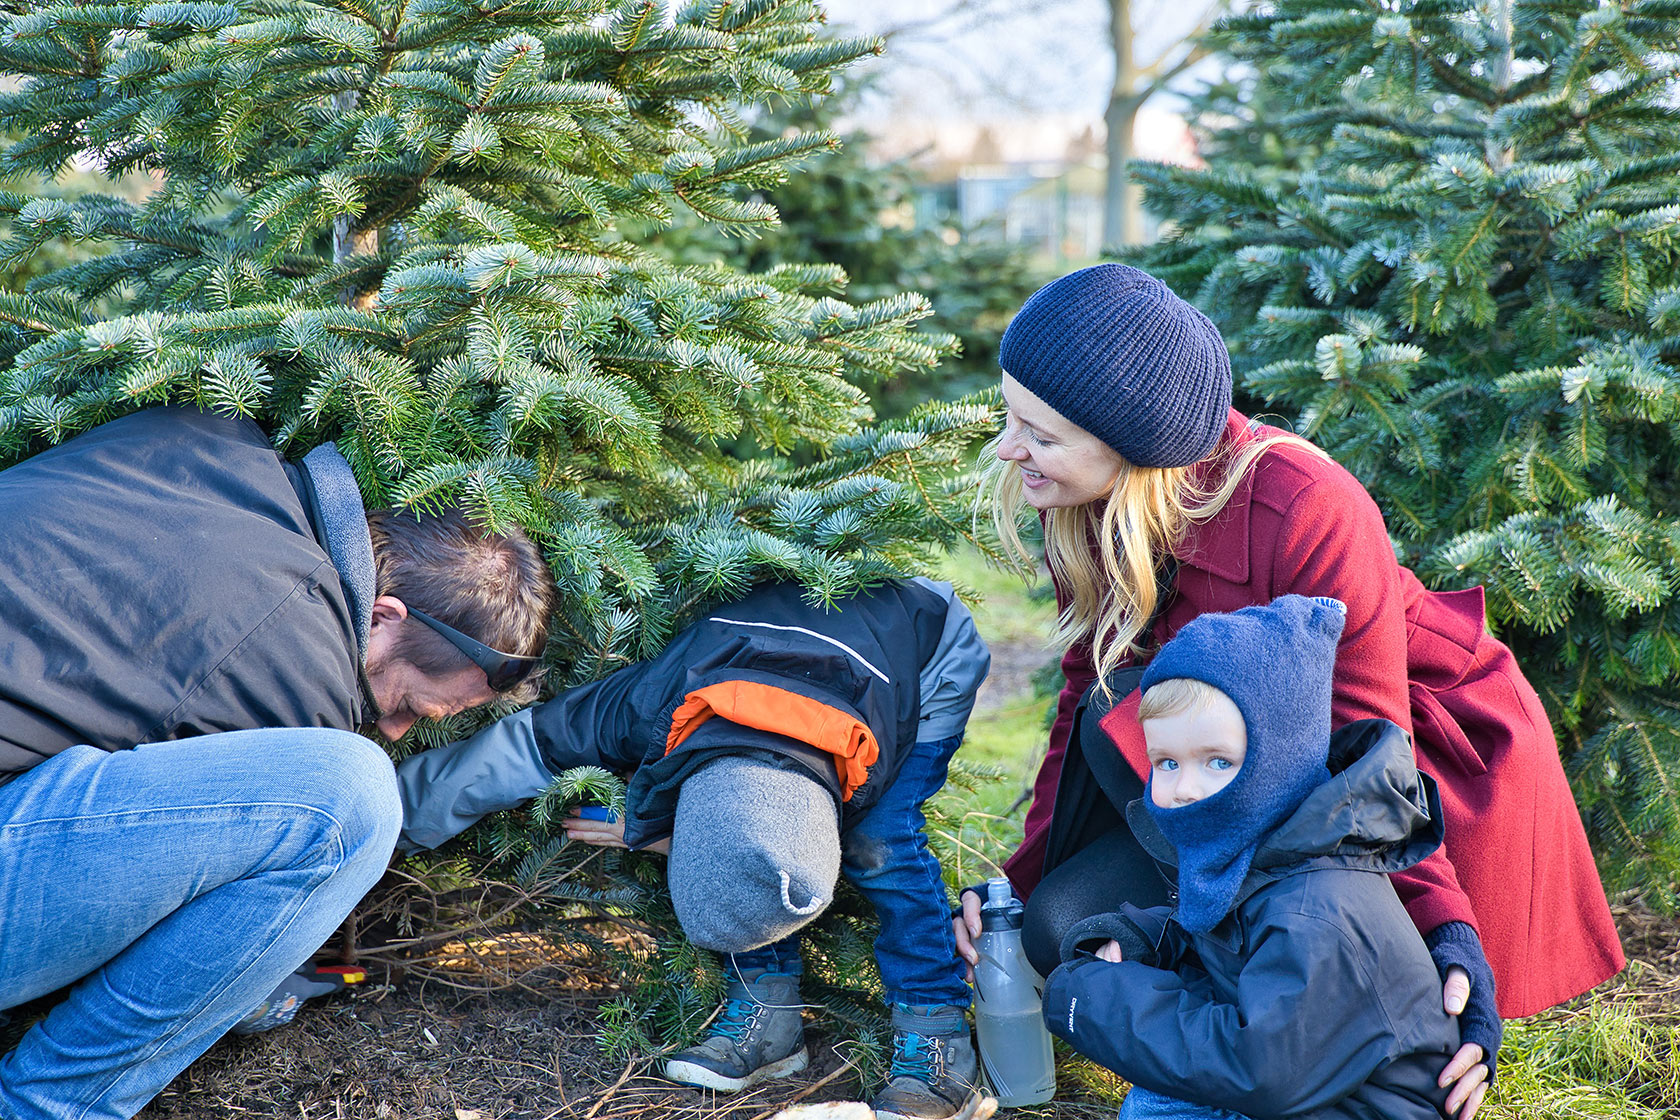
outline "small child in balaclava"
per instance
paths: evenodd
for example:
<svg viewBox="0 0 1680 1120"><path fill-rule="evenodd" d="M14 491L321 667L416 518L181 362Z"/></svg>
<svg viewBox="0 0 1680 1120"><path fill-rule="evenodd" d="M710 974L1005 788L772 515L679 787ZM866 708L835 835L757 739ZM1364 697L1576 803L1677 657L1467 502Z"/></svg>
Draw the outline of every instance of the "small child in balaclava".
<svg viewBox="0 0 1680 1120"><path fill-rule="evenodd" d="M1078 923L1063 942L1063 961L1047 983L1043 1008L1051 1030L1132 1083L1120 1120L1168 1117L1190 1120L1283 1114L1437 1120L1446 1098L1435 1077L1460 1044L1456 1021L1443 1011L1439 973L1387 877L1424 858L1442 842L1440 806L1432 782L1418 773L1406 732L1386 720L1359 721L1330 734L1331 678L1346 608L1337 600L1289 595L1264 606L1196 618L1163 647L1143 673L1140 713L1151 768L1144 798L1128 806L1127 819L1143 847L1177 875L1176 907L1143 911L1131 906Z"/></svg>

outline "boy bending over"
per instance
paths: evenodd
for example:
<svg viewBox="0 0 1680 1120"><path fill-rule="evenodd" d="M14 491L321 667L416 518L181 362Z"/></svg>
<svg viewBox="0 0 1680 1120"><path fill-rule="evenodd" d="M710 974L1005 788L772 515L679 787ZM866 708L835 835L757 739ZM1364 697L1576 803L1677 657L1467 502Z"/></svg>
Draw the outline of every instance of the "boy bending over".
<svg viewBox="0 0 1680 1120"><path fill-rule="evenodd" d="M1146 850L1177 869L1177 907L1096 915L1071 929L1044 994L1047 1024L1079 1050L1132 1082L1120 1119L1303 1115L1370 1120L1438 1120L1447 1097L1435 1076L1459 1045L1458 1025L1443 1011L1437 969L1387 877L1425 857L1441 843L1441 813L1432 781L1417 772L1406 734L1387 720L1365 720L1330 733L1331 675L1346 610L1338 600L1290 595L1268 605L1197 618L1165 645L1143 673L1140 718L1151 768L1145 798L1128 806L1127 821Z"/></svg>
<svg viewBox="0 0 1680 1120"><path fill-rule="evenodd" d="M399 847L434 847L486 814L535 796L568 768L592 764L629 772L625 818L612 823L570 818L567 834L590 843L669 851L668 881L677 917L691 942L725 956L726 1002L707 1039L667 1061L668 1078L729 1092L805 1068L798 932L830 903L840 870L872 901L881 923L875 949L893 1025L894 1057L888 1082L871 1102L881 1120L968 1120L978 1105L977 1063L964 1014L971 998L955 946L939 863L927 847L922 803L943 785L990 655L950 586L919 579L889 583L829 609L808 605L797 586L764 586L679 633L660 656L501 720L468 740L413 756L397 768L405 822Z"/></svg>

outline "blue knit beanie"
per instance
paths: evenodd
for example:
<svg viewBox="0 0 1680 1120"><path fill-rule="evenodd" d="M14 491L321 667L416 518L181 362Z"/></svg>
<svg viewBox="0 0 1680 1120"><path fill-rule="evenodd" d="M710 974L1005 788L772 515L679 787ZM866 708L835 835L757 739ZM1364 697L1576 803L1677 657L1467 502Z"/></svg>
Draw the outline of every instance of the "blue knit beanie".
<svg viewBox="0 0 1680 1120"><path fill-rule="evenodd" d="M1178 854L1179 922L1191 932L1207 932L1231 910L1260 842L1292 814L1312 791L1330 778L1327 766L1334 662L1347 608L1334 598L1285 595L1268 604L1225 614L1205 614L1191 621L1163 646L1141 676L1143 691L1167 679L1188 678L1205 682L1230 697L1241 713L1248 737L1244 764L1226 786L1198 802L1175 808L1158 807L1146 789L1145 805Z"/></svg>
<svg viewBox="0 0 1680 1120"><path fill-rule="evenodd" d="M1228 351L1214 323L1158 280L1139 269L1109 262L1063 276L1031 295L1009 325L1001 341L999 362L1004 371L1065 418L1096 436L1132 464L1149 467L1177 467L1196 463L1211 453L1225 427L1233 387Z"/></svg>

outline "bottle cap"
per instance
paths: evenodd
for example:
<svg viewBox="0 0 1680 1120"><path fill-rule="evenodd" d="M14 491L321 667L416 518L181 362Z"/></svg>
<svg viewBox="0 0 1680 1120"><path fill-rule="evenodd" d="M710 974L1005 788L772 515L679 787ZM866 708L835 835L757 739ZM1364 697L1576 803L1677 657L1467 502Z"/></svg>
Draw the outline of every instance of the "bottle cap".
<svg viewBox="0 0 1680 1120"><path fill-rule="evenodd" d="M1012 886L1007 877L998 877L987 880L987 896L981 907L982 932L1008 929L1019 930L1023 925L1024 905L1014 897Z"/></svg>

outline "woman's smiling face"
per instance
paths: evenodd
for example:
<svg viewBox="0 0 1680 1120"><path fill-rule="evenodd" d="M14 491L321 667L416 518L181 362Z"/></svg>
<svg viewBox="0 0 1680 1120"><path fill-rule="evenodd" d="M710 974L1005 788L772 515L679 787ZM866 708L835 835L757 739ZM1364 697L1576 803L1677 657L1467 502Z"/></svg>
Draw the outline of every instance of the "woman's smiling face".
<svg viewBox="0 0 1680 1120"><path fill-rule="evenodd" d="M1108 496L1126 461L1098 438L1069 421L1004 372L1001 389L1007 408L1004 432L995 452L1000 461L1012 462L1020 469L1026 502L1038 510L1075 507Z"/></svg>

